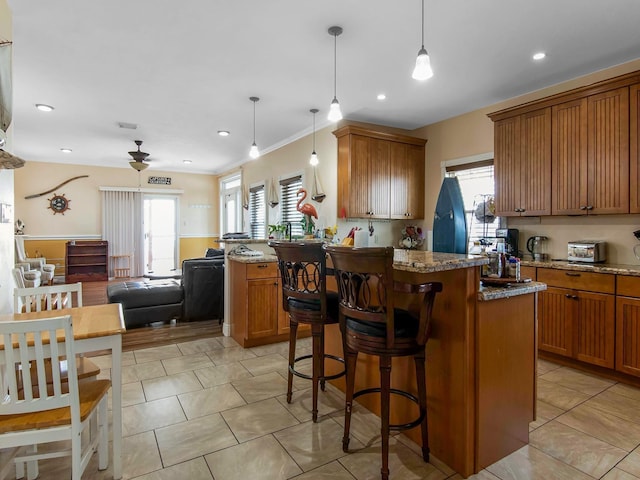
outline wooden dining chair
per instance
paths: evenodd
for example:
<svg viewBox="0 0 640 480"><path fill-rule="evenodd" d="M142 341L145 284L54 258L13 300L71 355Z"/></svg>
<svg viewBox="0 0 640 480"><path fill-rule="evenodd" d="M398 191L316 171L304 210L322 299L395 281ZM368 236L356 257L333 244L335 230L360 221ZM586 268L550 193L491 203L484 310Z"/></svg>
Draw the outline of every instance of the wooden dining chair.
<svg viewBox="0 0 640 480"><path fill-rule="evenodd" d="M71 316L67 315L47 319L0 322L0 336L4 347L0 354L0 362L4 368L4 382L2 386L2 401L0 405L0 449L11 449L16 465L27 463L27 479L32 480L38 476L38 459L71 456L71 480L79 480L94 451L98 450L98 468L103 471L108 465L108 437L107 394L111 384L110 380L97 380L79 385L77 378L76 358ZM70 448L38 454L37 444L70 440ZM63 357L67 358L68 377L65 387L59 367L51 369L51 379L46 377L47 365L59 366ZM93 422L97 427L97 436L90 430L89 441L82 445L82 433ZM2 479L13 467L13 461L2 466ZM18 389L22 382L24 389Z"/></svg>
<svg viewBox="0 0 640 480"><path fill-rule="evenodd" d="M330 245L326 247L332 261L339 292L339 317L345 351L346 369L346 383L343 451L348 452L351 415L354 399L365 394L380 393L381 413L382 460L381 475L383 480L389 477L388 459L390 430L399 431L421 426L423 460L429 462L429 451L426 398L425 346L430 334L431 313L436 293L443 289L440 283L407 284L394 281L393 248L353 248ZM417 397L410 392L391 388L391 375L392 357L413 356L416 373ZM379 357L380 387L367 388L354 393L357 358L359 353ZM402 424L390 424L390 394L402 396L417 404L419 411L418 419ZM397 293L417 296L409 310L399 309L395 302Z"/></svg>

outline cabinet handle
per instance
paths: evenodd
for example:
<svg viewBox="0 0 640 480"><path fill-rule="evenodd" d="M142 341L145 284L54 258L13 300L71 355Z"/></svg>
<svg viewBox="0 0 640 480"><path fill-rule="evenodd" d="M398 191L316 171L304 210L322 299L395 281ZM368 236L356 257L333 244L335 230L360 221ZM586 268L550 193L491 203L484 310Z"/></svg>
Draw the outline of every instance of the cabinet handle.
<svg viewBox="0 0 640 480"><path fill-rule="evenodd" d="M580 206L580 210L587 210L587 206Z"/></svg>
<svg viewBox="0 0 640 480"><path fill-rule="evenodd" d="M571 299L576 300L578 300L578 296L577 295L573 295L572 294Z"/></svg>
<svg viewBox="0 0 640 480"><path fill-rule="evenodd" d="M278 285L278 284L276 281L273 285L277 287Z"/></svg>
<svg viewBox="0 0 640 480"><path fill-rule="evenodd" d="M262 268L266 268L269 266L266 264L261 264L256 267L262 269Z"/></svg>
<svg viewBox="0 0 640 480"><path fill-rule="evenodd" d="M586 210L590 211L593 210L594 207L592 205L588 205L586 208Z"/></svg>
<svg viewBox="0 0 640 480"><path fill-rule="evenodd" d="M573 277L579 277L582 275L579 273L569 272L565 272L565 275Z"/></svg>

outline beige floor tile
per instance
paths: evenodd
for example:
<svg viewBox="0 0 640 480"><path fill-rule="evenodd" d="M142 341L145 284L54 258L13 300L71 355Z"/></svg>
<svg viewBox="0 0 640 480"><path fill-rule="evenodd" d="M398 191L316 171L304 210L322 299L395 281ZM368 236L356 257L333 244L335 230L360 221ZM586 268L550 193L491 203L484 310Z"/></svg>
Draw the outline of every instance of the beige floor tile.
<svg viewBox="0 0 640 480"><path fill-rule="evenodd" d="M139 381L138 377L132 369L132 366L127 366L122 368L121 373L121 380L123 385L130 383L137 382ZM101 371L102 373L102 368Z"/></svg>
<svg viewBox="0 0 640 480"><path fill-rule="evenodd" d="M124 407L136 404L143 403L146 401L143 390L141 382L136 382L123 385L122 390L122 406ZM110 392L111 395L111 389Z"/></svg>
<svg viewBox="0 0 640 480"><path fill-rule="evenodd" d="M183 479L194 480L213 480L213 477L206 462L203 457L198 457L198 458L182 463L138 477L134 480L179 480Z"/></svg>
<svg viewBox="0 0 640 480"><path fill-rule="evenodd" d="M233 480L259 479L282 480L290 478L302 472L283 448L270 434L205 456L207 462L216 479Z"/></svg>
<svg viewBox="0 0 640 480"><path fill-rule="evenodd" d="M295 480L353 480L354 477L337 461L333 461L333 462L314 469L304 474L295 477Z"/></svg>
<svg viewBox="0 0 640 480"><path fill-rule="evenodd" d="M640 478L640 446L630 454L625 457L616 467L628 473Z"/></svg>
<svg viewBox="0 0 640 480"><path fill-rule="evenodd" d="M540 400L538 400L536 404L536 421L529 423L529 430L531 431L543 425L554 418L564 413L564 410L561 409Z"/></svg>
<svg viewBox="0 0 640 480"><path fill-rule="evenodd" d="M305 422L312 419L313 395L312 387L308 387L307 389L293 392L292 399L292 403L288 404L286 400L286 393L277 397L278 401L286 408L301 422ZM331 414L344 411L344 395L336 389L326 388L324 392L318 386L318 417ZM286 391L286 381L284 390Z"/></svg>
<svg viewBox="0 0 640 480"><path fill-rule="evenodd" d="M608 392L613 393L624 396L640 401L640 388L619 383L609 388Z"/></svg>
<svg viewBox="0 0 640 480"><path fill-rule="evenodd" d="M188 354L178 357L162 360L162 363L168 375L214 366L211 360L205 353L196 353L194 354Z"/></svg>
<svg viewBox="0 0 640 480"><path fill-rule="evenodd" d="M584 402L590 398L590 396L575 390L564 387L555 383L546 381L538 377L537 386L537 398L551 405L564 410L568 410L579 404Z"/></svg>
<svg viewBox="0 0 640 480"><path fill-rule="evenodd" d="M593 480L593 477L589 476L569 465L531 446L525 446L513 453L486 468L486 470L503 480Z"/></svg>
<svg viewBox="0 0 640 480"><path fill-rule="evenodd" d="M530 434L530 445L539 449L589 475L599 478L612 468L622 459L626 456L627 452L595 438L560 423L556 419L537 429Z"/></svg>
<svg viewBox="0 0 640 480"><path fill-rule="evenodd" d="M214 350L207 352L208 357L212 360L215 365L224 365L241 361L247 359L256 357L256 355L249 350L238 346L239 347L231 347Z"/></svg>
<svg viewBox="0 0 640 480"><path fill-rule="evenodd" d="M614 468L605 475L601 480L638 480L638 477L637 477L617 468Z"/></svg>
<svg viewBox="0 0 640 480"><path fill-rule="evenodd" d="M133 478L162 468L162 464L158 450L154 433L150 431L128 437L123 439L122 452L123 478Z"/></svg>
<svg viewBox="0 0 640 480"><path fill-rule="evenodd" d="M252 374L242 365L239 363L232 363L232 364L210 367L199 369L194 372L198 379L205 388L227 383L246 378L251 378Z"/></svg>
<svg viewBox="0 0 640 480"><path fill-rule="evenodd" d="M157 361L154 361L123 367L123 383L125 383L124 376L127 375L127 377L134 378L139 381L168 375L164 368L161 361Z"/></svg>
<svg viewBox="0 0 640 480"><path fill-rule="evenodd" d="M639 400L625 395L620 395L609 390L607 390L589 400L586 404L599 410L613 414L625 420L640 424L640 415Z"/></svg>
<svg viewBox="0 0 640 480"><path fill-rule="evenodd" d="M148 401L194 391L201 390L203 387L193 372L189 371L173 375L145 380L142 382L145 394Z"/></svg>
<svg viewBox="0 0 640 480"><path fill-rule="evenodd" d="M561 368L561 365L541 359L537 359L537 373L538 375L542 375L556 369Z"/></svg>
<svg viewBox="0 0 640 480"><path fill-rule="evenodd" d="M225 411L221 413L227 423L240 443L251 440L263 435L275 432L300 423L275 399L270 399L254 403L248 405Z"/></svg>
<svg viewBox="0 0 640 480"><path fill-rule="evenodd" d="M137 364L143 363L181 356L182 354L176 345L168 345L164 346L150 348L137 350L134 351L135 360Z"/></svg>
<svg viewBox="0 0 640 480"><path fill-rule="evenodd" d="M629 452L636 448L640 443L640 427L636 424L626 421L614 415L591 407L587 404L583 404L578 406L566 413L556 418L556 421L592 436L598 439Z"/></svg>
<svg viewBox="0 0 640 480"><path fill-rule="evenodd" d="M209 415L225 410L243 405L246 403L234 387L230 383L221 385L198 391L179 395L178 398L188 419Z"/></svg>
<svg viewBox="0 0 640 480"><path fill-rule="evenodd" d="M93 356L90 354L86 355L91 359L91 361L95 364L101 369L110 369L112 362L111 355L101 355ZM135 364L134 351L128 352L122 352L122 366L125 366Z"/></svg>
<svg viewBox="0 0 640 480"><path fill-rule="evenodd" d="M178 424L156 429L157 441L164 466L169 466L205 455L230 446L237 444L236 439L227 425L219 414L214 414Z"/></svg>
<svg viewBox="0 0 640 480"><path fill-rule="evenodd" d="M391 480L440 480L446 478L445 474L430 464L423 461L422 457L416 454L403 444L391 437L389 452L389 468ZM372 480L380 478L380 470L382 465L381 448L379 444L358 450L350 449L350 453L339 460L342 465L358 480Z"/></svg>
<svg viewBox="0 0 640 480"><path fill-rule="evenodd" d="M264 345L250 348L250 351L257 356L266 356L274 354L278 354L285 358L288 358L289 343L290 342L286 341L277 343Z"/></svg>
<svg viewBox="0 0 640 480"><path fill-rule="evenodd" d="M166 398L122 408L123 428L123 436L126 437L143 432L149 431L157 428L185 421L186 418L176 396Z"/></svg>
<svg viewBox="0 0 640 480"><path fill-rule="evenodd" d="M467 480L500 480L500 478L494 475L490 472L486 470L482 470L476 474L471 475L465 479ZM453 476L447 477L447 480L462 480L465 478L458 474L454 474Z"/></svg>
<svg viewBox="0 0 640 480"><path fill-rule="evenodd" d="M216 337L217 341L225 348L237 347L240 346L232 337L219 336L221 337Z"/></svg>
<svg viewBox="0 0 640 480"><path fill-rule="evenodd" d="M565 387L593 396L601 392L615 384L616 382L584 373L568 367L561 367L540 376L538 380L540 379L558 384Z"/></svg>
<svg viewBox="0 0 640 480"><path fill-rule="evenodd" d="M274 437L280 442L288 453L305 472L342 457L346 454L342 451L342 427L329 417L324 417L316 423L306 422L274 433ZM362 444L353 440L349 447L355 450L363 448Z"/></svg>
<svg viewBox="0 0 640 480"><path fill-rule="evenodd" d="M217 338L203 338L205 339L194 340L196 341L185 342L177 344L177 346L183 355L189 355L199 353L204 353L224 348Z"/></svg>
<svg viewBox="0 0 640 480"><path fill-rule="evenodd" d="M250 372L255 376L271 372L286 372L288 368L288 359L279 354L275 353L251 359L243 360L240 363Z"/></svg>
<svg viewBox="0 0 640 480"><path fill-rule="evenodd" d="M352 411L350 429L350 437L352 442L355 438L364 445L369 446L379 443L381 440L381 423L380 418L355 401ZM339 411L330 415L344 428L344 411ZM391 432L392 437L399 432Z"/></svg>
<svg viewBox="0 0 640 480"><path fill-rule="evenodd" d="M403 433L400 433L395 436L395 439L399 441L413 452L420 457L422 457L422 452L421 445L419 445L410 438ZM444 473L447 478L451 476L455 475L456 472L447 465L432 454L430 454L429 463L439 470Z"/></svg>
<svg viewBox="0 0 640 480"><path fill-rule="evenodd" d="M286 394L287 386L286 381L279 375L275 371L254 377L233 381L232 384L248 404L269 398L275 397L282 394Z"/></svg>

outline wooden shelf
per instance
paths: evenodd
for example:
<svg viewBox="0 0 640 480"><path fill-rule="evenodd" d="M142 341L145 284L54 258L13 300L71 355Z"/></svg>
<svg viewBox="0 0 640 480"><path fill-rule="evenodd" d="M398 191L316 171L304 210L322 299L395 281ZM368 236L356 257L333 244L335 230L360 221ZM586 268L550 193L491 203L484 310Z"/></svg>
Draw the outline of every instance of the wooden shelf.
<svg viewBox="0 0 640 480"><path fill-rule="evenodd" d="M108 280L108 241L71 241L66 243L65 272L65 283L74 283L80 281L101 281Z"/></svg>

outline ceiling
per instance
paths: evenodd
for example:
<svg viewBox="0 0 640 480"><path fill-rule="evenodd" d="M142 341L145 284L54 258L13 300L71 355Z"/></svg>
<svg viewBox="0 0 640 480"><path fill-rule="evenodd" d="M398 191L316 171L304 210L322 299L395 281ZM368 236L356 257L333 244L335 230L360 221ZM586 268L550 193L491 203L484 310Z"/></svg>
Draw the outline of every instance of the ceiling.
<svg viewBox="0 0 640 480"><path fill-rule="evenodd" d="M128 151L135 150L134 139L144 140L143 150L150 153L151 170L220 173L249 160L248 152L253 139L253 106L249 96L261 97L256 106L256 142L263 153L311 132L313 107L318 108L317 129L329 124L326 117L333 94L334 39L326 31L332 24L344 27L344 33L337 38L337 95L346 119L413 129L557 83L640 57L639 0L592 1L576 0L425 0L425 43L436 75L423 83L410 78L421 40L421 0L234 0L230 1L192 0L112 0L99 2L82 0L8 0L13 13L14 84L13 153L26 160L130 168ZM48 114L36 110L35 103L51 104L56 109ZM538 63L531 58L536 51L546 51L547 57ZM136 130L118 128L119 121L138 125ZM228 138L217 136L218 129L232 132ZM386 93L386 101L376 100L378 93ZM61 153L60 148L71 148L72 153Z"/></svg>

